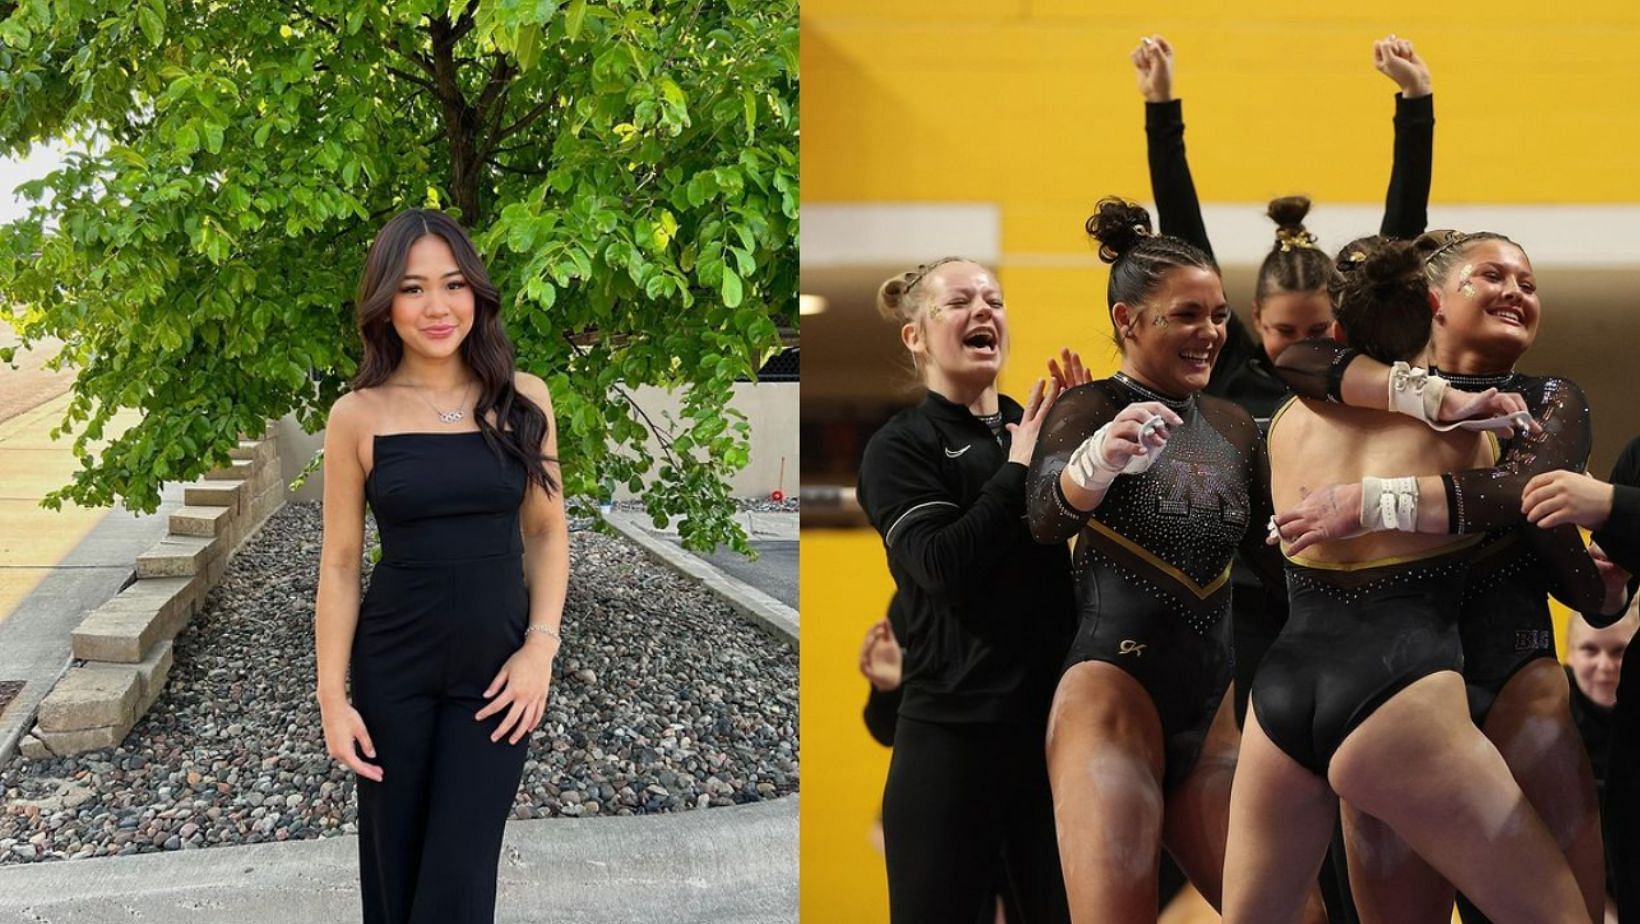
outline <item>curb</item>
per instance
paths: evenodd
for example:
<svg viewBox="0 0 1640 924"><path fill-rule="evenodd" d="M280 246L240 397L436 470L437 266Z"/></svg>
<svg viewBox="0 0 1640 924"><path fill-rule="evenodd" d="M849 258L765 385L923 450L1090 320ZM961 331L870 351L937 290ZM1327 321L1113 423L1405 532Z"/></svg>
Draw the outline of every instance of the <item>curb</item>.
<svg viewBox="0 0 1640 924"><path fill-rule="evenodd" d="M755 587L730 575L713 565L651 534L640 516L622 511L610 511L602 514L603 520L619 533L639 546L653 558L670 568L700 583L762 629L794 648L799 648L799 615L797 611Z"/></svg>
<svg viewBox="0 0 1640 924"><path fill-rule="evenodd" d="M504 924L544 921L597 924L643 920L691 922L797 921L798 795L768 802L688 811L671 815L517 821L507 823L499 872L496 921ZM0 921L102 922L130 918L263 924L272 922L357 920L359 909L357 836L335 836L309 840L80 860L40 862L0 868Z"/></svg>

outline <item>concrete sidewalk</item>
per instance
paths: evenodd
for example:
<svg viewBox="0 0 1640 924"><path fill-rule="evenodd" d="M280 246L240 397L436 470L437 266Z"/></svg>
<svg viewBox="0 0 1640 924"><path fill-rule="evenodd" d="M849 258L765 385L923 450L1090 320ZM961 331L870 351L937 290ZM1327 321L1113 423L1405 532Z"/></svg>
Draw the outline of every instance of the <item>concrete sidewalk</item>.
<svg viewBox="0 0 1640 924"><path fill-rule="evenodd" d="M613 924L637 921L724 923L796 922L798 886L798 796L767 803L689 811L673 815L515 821L506 825L496 919L503 924L550 921L565 924ZM76 924L122 920L275 924L358 920L357 838L335 837L316 840L0 867L0 924Z"/></svg>

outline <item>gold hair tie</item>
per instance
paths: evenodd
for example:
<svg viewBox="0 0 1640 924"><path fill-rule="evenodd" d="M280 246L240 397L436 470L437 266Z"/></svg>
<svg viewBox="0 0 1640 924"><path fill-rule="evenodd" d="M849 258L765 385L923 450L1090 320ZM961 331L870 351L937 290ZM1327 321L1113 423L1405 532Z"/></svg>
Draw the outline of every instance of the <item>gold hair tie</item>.
<svg viewBox="0 0 1640 924"><path fill-rule="evenodd" d="M1367 253L1365 251L1357 250L1351 253L1348 258L1350 262L1355 263L1365 262L1368 257Z"/></svg>
<svg viewBox="0 0 1640 924"><path fill-rule="evenodd" d="M1303 248L1317 249L1317 237L1301 227L1295 230L1282 227L1277 229L1276 236L1280 251L1284 253Z"/></svg>
<svg viewBox="0 0 1640 924"><path fill-rule="evenodd" d="M1144 225L1136 222L1132 227L1137 236L1142 237L1148 237L1153 236L1153 232L1149 228Z"/></svg>

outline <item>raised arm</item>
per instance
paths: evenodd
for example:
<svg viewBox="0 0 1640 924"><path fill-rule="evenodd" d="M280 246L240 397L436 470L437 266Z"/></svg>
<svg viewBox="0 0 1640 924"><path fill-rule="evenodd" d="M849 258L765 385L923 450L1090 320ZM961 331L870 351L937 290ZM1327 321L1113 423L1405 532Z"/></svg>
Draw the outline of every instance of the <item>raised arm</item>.
<svg viewBox="0 0 1640 924"><path fill-rule="evenodd" d="M1161 231L1197 246L1211 257L1212 253L1185 152L1181 102L1172 93L1173 49L1164 37L1157 35L1142 40L1141 44L1131 55L1137 74L1140 91L1145 98L1147 147L1149 171Z"/></svg>
<svg viewBox="0 0 1640 924"><path fill-rule="evenodd" d="M1374 43L1374 67L1395 82L1400 90L1396 97L1393 164L1380 232L1383 236L1405 239L1415 238L1427 228L1427 210L1432 171L1434 122L1432 86L1428 67L1413 49L1411 41L1392 35Z"/></svg>

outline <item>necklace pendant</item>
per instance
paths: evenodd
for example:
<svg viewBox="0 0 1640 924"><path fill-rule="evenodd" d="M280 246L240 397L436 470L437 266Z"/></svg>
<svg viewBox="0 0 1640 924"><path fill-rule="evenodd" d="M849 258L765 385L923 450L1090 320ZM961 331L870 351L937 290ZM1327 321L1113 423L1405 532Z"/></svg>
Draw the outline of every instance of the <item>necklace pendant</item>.
<svg viewBox="0 0 1640 924"><path fill-rule="evenodd" d="M463 410L452 410L454 411L441 412L439 416L441 421L447 423L455 423L461 421L465 416Z"/></svg>

